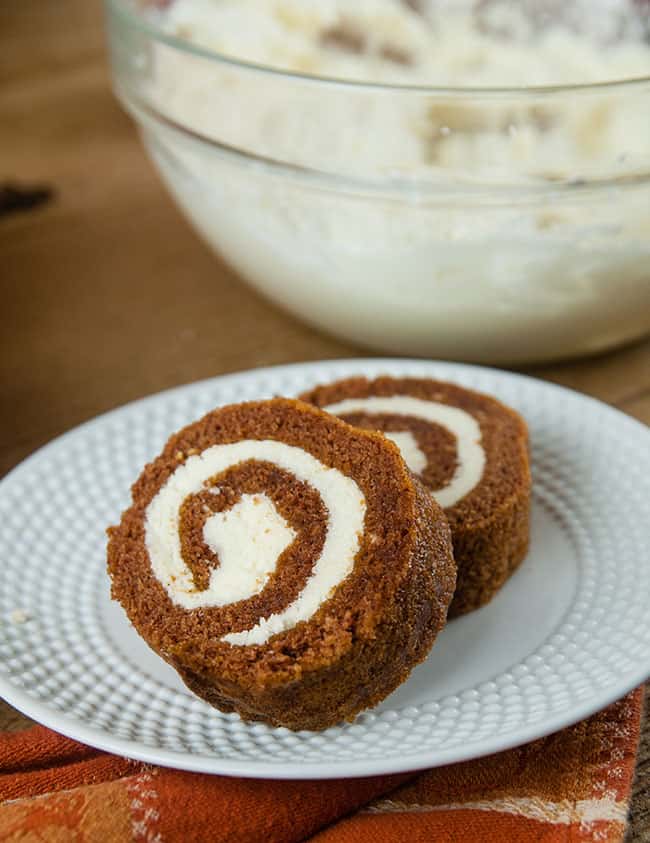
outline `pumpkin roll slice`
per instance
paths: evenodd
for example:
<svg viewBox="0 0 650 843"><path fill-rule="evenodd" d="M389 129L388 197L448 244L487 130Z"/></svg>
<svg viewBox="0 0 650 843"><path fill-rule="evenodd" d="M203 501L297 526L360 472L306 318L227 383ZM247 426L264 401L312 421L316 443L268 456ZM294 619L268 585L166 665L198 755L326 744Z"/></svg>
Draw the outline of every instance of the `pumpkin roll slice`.
<svg viewBox="0 0 650 843"><path fill-rule="evenodd" d="M277 399L219 408L172 436L160 456L147 466L133 487L133 502L117 526L109 529L108 564L113 593L144 640L177 670L190 689L220 710L292 729L323 729L376 704L406 679L413 666L423 660L444 624L456 581L450 532L442 510L406 466L397 447L382 435L358 429L312 406L294 400Z"/></svg>
<svg viewBox="0 0 650 843"><path fill-rule="evenodd" d="M479 608L493 597L526 556L529 543L530 479L527 426L519 414L493 398L452 384L426 379L385 377L373 380L357 377L317 387L300 397L360 428L380 431L397 444L410 468L425 484L444 511L450 523L457 571L457 585L449 616L453 617Z"/></svg>

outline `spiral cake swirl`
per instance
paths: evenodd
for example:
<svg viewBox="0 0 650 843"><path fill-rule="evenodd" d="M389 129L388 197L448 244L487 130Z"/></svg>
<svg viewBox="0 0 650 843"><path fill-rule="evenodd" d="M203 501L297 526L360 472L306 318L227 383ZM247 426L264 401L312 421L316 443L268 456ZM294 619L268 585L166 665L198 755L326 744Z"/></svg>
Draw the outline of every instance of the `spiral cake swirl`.
<svg viewBox="0 0 650 843"><path fill-rule="evenodd" d="M458 567L456 593L449 611L451 617L479 608L491 599L525 558L529 541L530 479L526 425L519 415L495 399L455 385L426 379L380 377L374 380L352 378L316 388L300 397L362 428L380 431L397 444L410 468L428 488L444 510L451 526L455 559Z"/></svg>
<svg viewBox="0 0 650 843"><path fill-rule="evenodd" d="M358 430L308 404L277 399L219 408L172 437L161 455L147 467L133 488L133 503L110 533L108 564L114 594L145 641L177 669L190 688L220 709L292 728L323 728L353 715L387 695L427 653L444 621L454 588L455 571L448 528L439 507L408 471L394 444L376 434Z"/></svg>

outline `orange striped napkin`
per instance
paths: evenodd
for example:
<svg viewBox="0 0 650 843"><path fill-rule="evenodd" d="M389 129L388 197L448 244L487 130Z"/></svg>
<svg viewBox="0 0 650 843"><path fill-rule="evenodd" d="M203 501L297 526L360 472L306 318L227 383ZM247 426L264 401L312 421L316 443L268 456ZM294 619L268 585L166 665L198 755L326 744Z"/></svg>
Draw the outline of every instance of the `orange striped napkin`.
<svg viewBox="0 0 650 843"><path fill-rule="evenodd" d="M639 735L643 691L638 689L604 711L568 729L519 748L474 761L411 774L360 779L321 781L271 781L203 775L144 765L94 750L39 726L14 734L0 734L0 841L55 841L167 843L201 841L220 843L288 843L307 840L317 843L354 843L371 840L377 843L507 841L622 841Z"/></svg>

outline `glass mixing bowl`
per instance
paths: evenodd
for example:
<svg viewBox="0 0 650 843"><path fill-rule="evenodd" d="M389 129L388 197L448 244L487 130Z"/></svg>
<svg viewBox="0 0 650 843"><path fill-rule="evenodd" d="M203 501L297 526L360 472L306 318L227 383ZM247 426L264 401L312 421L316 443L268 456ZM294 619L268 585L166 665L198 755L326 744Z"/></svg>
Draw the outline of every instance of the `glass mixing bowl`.
<svg viewBox="0 0 650 843"><path fill-rule="evenodd" d="M146 147L168 188L201 235L246 281L280 306L333 334L380 351L494 363L536 361L597 352L650 332L650 76L584 85L525 88L438 88L342 81L287 72L227 58L163 32L146 2L107 0L110 50L116 94L136 120Z"/></svg>

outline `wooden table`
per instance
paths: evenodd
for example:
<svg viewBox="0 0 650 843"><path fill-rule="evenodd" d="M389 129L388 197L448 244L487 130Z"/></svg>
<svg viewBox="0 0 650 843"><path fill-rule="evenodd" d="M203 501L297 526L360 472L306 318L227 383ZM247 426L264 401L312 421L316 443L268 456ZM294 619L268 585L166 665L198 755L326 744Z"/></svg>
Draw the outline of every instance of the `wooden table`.
<svg viewBox="0 0 650 843"><path fill-rule="evenodd" d="M111 95L105 56L101 9L97 0L24 1L0 4L0 81L0 179L30 184L47 182L56 192L55 200L43 208L0 217L0 286L2 314L1 346L0 475L42 444L92 416L150 392L221 373L263 365L358 355L362 350L315 332L268 304L249 289L200 242L164 190L142 150L134 128ZM533 369L533 374L589 393L650 424L650 340L602 357ZM646 725L646 744L638 772L630 839L650 840L650 728ZM6 706L0 712L0 728L20 727L26 720Z"/></svg>

